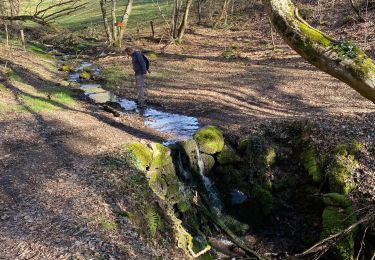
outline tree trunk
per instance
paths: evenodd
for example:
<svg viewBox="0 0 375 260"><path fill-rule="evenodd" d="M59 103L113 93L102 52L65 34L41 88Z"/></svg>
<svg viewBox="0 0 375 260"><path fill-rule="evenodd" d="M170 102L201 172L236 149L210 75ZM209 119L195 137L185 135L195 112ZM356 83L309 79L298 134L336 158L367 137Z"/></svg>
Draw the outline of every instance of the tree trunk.
<svg viewBox="0 0 375 260"><path fill-rule="evenodd" d="M290 0L262 0L268 12L272 22L275 28L287 43L293 49L309 62L321 70L346 83L366 98L375 103L375 66L372 60L361 50L348 41L340 40L337 41L329 36L313 28L299 16L298 11Z"/></svg>
<svg viewBox="0 0 375 260"><path fill-rule="evenodd" d="M198 14L198 24L201 24L202 18L202 0L198 0L197 2Z"/></svg>
<svg viewBox="0 0 375 260"><path fill-rule="evenodd" d="M184 33L188 23L188 19L190 8L192 4L193 0L186 0L186 4L184 13L183 18L181 22L181 24L178 31L177 40L178 43L181 43L184 35Z"/></svg>
<svg viewBox="0 0 375 260"><path fill-rule="evenodd" d="M111 46L113 44L112 39L111 31L110 28L107 16L106 5L106 0L100 0L101 13L102 13L104 27L106 35L108 41L108 45Z"/></svg>
<svg viewBox="0 0 375 260"><path fill-rule="evenodd" d="M121 48L122 41L129 18L130 14L132 10L133 4L133 0L128 0L128 3L125 9L122 19L123 25L120 29L119 37L118 38L118 43Z"/></svg>
<svg viewBox="0 0 375 260"><path fill-rule="evenodd" d="M115 0L111 0L112 2L112 8L111 12L112 16L112 37L113 43L117 43L118 35L118 33L116 25L117 20L116 17L116 7L117 1Z"/></svg>

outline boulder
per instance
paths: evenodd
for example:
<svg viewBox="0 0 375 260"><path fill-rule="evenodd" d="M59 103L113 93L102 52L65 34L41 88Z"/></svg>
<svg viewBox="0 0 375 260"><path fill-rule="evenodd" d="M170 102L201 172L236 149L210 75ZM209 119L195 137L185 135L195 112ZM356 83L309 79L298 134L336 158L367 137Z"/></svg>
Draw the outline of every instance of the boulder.
<svg viewBox="0 0 375 260"><path fill-rule="evenodd" d="M210 173L213 168L215 164L215 160L213 156L207 154L203 154L203 153L199 156L201 156L201 160L203 161L204 169L204 174L206 175Z"/></svg>
<svg viewBox="0 0 375 260"><path fill-rule="evenodd" d="M224 147L224 139L223 134L220 129L214 126L208 126L203 128L202 128L197 131L194 136L194 139L197 143L200 151L204 153L212 155L222 151Z"/></svg>
<svg viewBox="0 0 375 260"><path fill-rule="evenodd" d="M152 162L150 166L150 170L160 169L164 166L167 166L173 164L173 160L171 156L171 150L167 147L161 144L157 143L150 144L153 151L153 158Z"/></svg>
<svg viewBox="0 0 375 260"><path fill-rule="evenodd" d="M260 136L253 136L248 139L245 154L245 161L249 162L251 170L254 172L262 174L275 162L276 156L276 149L268 144L264 138Z"/></svg>
<svg viewBox="0 0 375 260"><path fill-rule="evenodd" d="M124 156L127 163L131 166L138 170L145 172L151 163L152 159L152 154L149 148L139 143L129 143L124 146Z"/></svg>
<svg viewBox="0 0 375 260"><path fill-rule="evenodd" d="M177 144L181 153L182 157L182 163L187 166L187 168L191 171L195 173L199 173L198 157L197 152L198 151L197 147L197 143L192 139L191 139L184 141L180 142Z"/></svg>
<svg viewBox="0 0 375 260"><path fill-rule="evenodd" d="M321 239L324 239L345 229L356 222L357 220L355 213L352 207L349 199L344 195L339 194L335 193L329 194L324 194L324 201L327 206L324 210L322 216L322 228ZM354 259L354 245L356 233L357 233L355 229L339 241L328 251L327 256L330 259L335 259L339 260L344 259Z"/></svg>
<svg viewBox="0 0 375 260"><path fill-rule="evenodd" d="M91 77L90 73L86 72L87 71L83 71L79 74L79 78L83 80L90 80L91 78Z"/></svg>
<svg viewBox="0 0 375 260"><path fill-rule="evenodd" d="M344 145L339 145L335 150L334 158L332 163L330 164L327 175L328 176L330 191L343 194L347 194L353 190L356 186L353 179L353 173L358 163L355 157L354 151L348 147Z"/></svg>
<svg viewBox="0 0 375 260"><path fill-rule="evenodd" d="M240 162L241 160L240 156L236 153L234 149L227 145L225 145L222 151L218 154L217 159L218 163L222 165L226 164L230 164Z"/></svg>
<svg viewBox="0 0 375 260"><path fill-rule="evenodd" d="M63 65L61 68L62 71L65 72L72 72L73 70L71 66L67 65Z"/></svg>

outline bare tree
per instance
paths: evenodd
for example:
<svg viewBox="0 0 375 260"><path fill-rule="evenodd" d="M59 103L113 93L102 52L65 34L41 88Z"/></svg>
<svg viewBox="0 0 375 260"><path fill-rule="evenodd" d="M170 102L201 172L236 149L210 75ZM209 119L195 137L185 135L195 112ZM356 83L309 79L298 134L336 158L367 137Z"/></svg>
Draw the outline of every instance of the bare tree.
<svg viewBox="0 0 375 260"><path fill-rule="evenodd" d="M183 39L186 28L188 23L188 19L190 10L193 0L186 0L185 10L184 11L182 20L178 30L178 33L176 39L178 43L181 43Z"/></svg>
<svg viewBox="0 0 375 260"><path fill-rule="evenodd" d="M304 58L319 69L346 83L366 98L375 103L375 65L371 59L361 50L350 42L345 40L337 40L314 28L300 17L298 10L290 0L262 0L268 12L273 25L289 46L292 48Z"/></svg>
<svg viewBox="0 0 375 260"><path fill-rule="evenodd" d="M33 14L29 15L19 15L19 1L12 1L14 0L8 2L11 3L10 8L10 14L1 14L0 19L6 21L31 21L43 25L48 25L60 17L65 16L80 10L85 7L86 3L81 0L65 0L57 1L57 3L51 4L46 7L41 7L44 2L43 0L39 0L38 4L36 6Z"/></svg>
<svg viewBox="0 0 375 260"><path fill-rule="evenodd" d="M125 8L121 21L117 21L116 13L117 5L117 0L109 0L111 4L111 17L110 21L108 18L107 5L108 1L106 0L100 0L100 4L104 27L107 39L108 45L111 46L117 46L121 47L122 43L123 36L125 32L130 14L132 10L133 4L133 0L129 0ZM111 26L110 24L111 21Z"/></svg>

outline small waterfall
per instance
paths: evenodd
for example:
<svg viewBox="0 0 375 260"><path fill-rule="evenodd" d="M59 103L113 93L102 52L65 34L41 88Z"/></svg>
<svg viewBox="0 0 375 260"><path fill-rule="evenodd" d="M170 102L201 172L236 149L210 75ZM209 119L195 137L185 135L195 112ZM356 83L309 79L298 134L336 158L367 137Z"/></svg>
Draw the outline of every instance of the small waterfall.
<svg viewBox="0 0 375 260"><path fill-rule="evenodd" d="M179 151L178 156L177 164L179 172L184 181L188 181L191 180L191 175L189 171L187 171L183 164L182 160L182 156L180 152Z"/></svg>
<svg viewBox="0 0 375 260"><path fill-rule="evenodd" d="M198 163L199 171L202 181L208 195L209 199L212 204L212 206L220 212L222 211L224 207L222 202L219 196L219 194L214 184L208 177L204 175L204 163L200 154L199 149L197 144L196 147L197 159Z"/></svg>

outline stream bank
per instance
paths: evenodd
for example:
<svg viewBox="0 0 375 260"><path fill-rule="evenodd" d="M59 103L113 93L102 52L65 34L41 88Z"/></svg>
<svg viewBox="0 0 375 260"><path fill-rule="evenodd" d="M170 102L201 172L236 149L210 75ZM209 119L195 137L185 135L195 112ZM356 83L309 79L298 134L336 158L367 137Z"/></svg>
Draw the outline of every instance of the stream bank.
<svg viewBox="0 0 375 260"><path fill-rule="evenodd" d="M213 126L209 126L197 131L199 124L195 118L181 115L162 112L150 107L143 111L138 109L135 102L116 96L90 81L79 86L92 101L104 107L109 106L117 113L126 112L137 113L145 119L145 124L161 132L171 133L171 137L162 144L152 144L148 146L137 143L128 144L123 148L124 159L128 164L145 174L151 188L160 201L159 205L175 232L177 244L189 254L195 257L215 258L227 255L238 257L257 255L251 248L255 247L264 254L271 254L262 246L266 243L270 243L276 252L284 252L275 258L280 258L300 252L321 239L333 234L355 222L356 217L347 195L356 187L358 164L356 158L363 148L359 142L354 141L349 144L337 144L337 148L327 153L320 153L305 127L298 125L289 125L277 133L258 133L243 139L235 137L225 139L221 130ZM353 257L355 240L358 231L355 230L329 252L331 259L345 259ZM86 66L76 72L71 80L76 82L78 76L82 82L89 80L80 74L93 70Z"/></svg>

